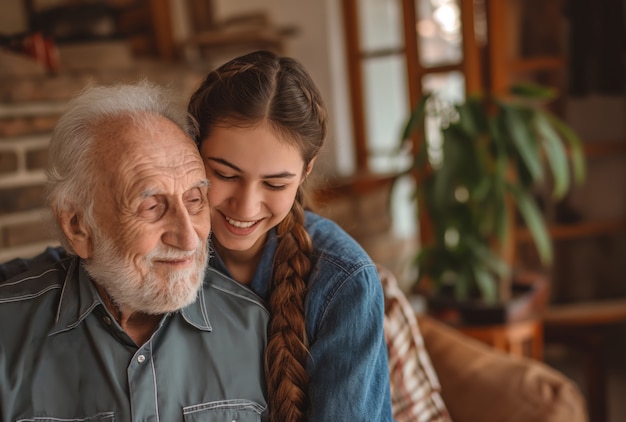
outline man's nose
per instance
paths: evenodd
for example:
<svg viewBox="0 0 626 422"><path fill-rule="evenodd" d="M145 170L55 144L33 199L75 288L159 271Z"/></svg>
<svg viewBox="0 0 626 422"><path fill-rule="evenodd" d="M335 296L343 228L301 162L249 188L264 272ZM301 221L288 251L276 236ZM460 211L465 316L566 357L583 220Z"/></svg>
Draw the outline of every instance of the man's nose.
<svg viewBox="0 0 626 422"><path fill-rule="evenodd" d="M199 237L196 231L189 213L185 207L176 207L170 210L168 217L167 226L162 238L164 243L180 250L189 251L193 251L198 247Z"/></svg>

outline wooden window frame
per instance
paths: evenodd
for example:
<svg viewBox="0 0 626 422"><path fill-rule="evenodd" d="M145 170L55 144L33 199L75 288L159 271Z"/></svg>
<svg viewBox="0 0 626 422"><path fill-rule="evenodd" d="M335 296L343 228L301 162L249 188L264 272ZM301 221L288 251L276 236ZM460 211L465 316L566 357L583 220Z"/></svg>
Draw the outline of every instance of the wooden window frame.
<svg viewBox="0 0 626 422"><path fill-rule="evenodd" d="M458 71L464 74L466 87L466 92L475 92L481 89L483 82L481 78L481 63L478 43L474 34L474 14L475 4L474 0L460 0L462 26L463 48L463 60L457 64L427 67L422 65L419 60L419 47L414 29L417 23L415 4L416 0L397 0L401 2L403 19L403 35L404 47L402 51L406 61L406 72L408 84L408 93L407 98L409 109L415 107L422 94L422 79L425 75ZM357 0L342 0L342 8L344 24L344 34L347 56L347 66L352 114L352 125L354 137L354 146L357 174L371 174L368 162L368 142L365 124L364 97L363 86L362 61L369 58L391 54L396 54L398 50L380 51L370 54L362 52L359 34L358 9Z"/></svg>

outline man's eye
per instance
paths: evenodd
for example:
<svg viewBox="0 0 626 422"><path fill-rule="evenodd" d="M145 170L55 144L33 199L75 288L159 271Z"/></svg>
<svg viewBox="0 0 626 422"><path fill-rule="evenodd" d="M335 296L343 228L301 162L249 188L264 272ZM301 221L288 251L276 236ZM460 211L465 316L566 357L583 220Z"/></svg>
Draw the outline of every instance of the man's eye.
<svg viewBox="0 0 626 422"><path fill-rule="evenodd" d="M186 201L186 206L187 208L190 213L194 213L198 212L202 208L204 203L201 198L193 198L193 199Z"/></svg>
<svg viewBox="0 0 626 422"><path fill-rule="evenodd" d="M196 189L185 198L185 205L189 213L193 214L197 213L203 209L205 202L205 197L200 189Z"/></svg>
<svg viewBox="0 0 626 422"><path fill-rule="evenodd" d="M165 209L165 205L159 201L153 200L147 200L142 203L139 208L139 213L140 217L145 218L151 220L155 220L159 218L164 213Z"/></svg>

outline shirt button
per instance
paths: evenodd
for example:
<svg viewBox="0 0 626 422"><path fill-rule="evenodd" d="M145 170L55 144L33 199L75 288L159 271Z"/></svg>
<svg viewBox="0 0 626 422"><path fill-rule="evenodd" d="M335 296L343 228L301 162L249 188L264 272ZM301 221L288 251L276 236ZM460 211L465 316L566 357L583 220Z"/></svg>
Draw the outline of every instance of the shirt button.
<svg viewBox="0 0 626 422"><path fill-rule="evenodd" d="M103 320L107 325L111 325L111 321L110 317L106 316L104 316Z"/></svg>
<svg viewBox="0 0 626 422"><path fill-rule="evenodd" d="M139 355L137 358L137 360L140 364L144 362L146 358L145 357L144 355Z"/></svg>

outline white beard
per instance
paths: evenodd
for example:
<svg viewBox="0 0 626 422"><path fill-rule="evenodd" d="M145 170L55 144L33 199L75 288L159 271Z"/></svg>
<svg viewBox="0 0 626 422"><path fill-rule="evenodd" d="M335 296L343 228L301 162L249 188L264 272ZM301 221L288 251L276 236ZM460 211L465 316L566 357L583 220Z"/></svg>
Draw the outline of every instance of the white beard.
<svg viewBox="0 0 626 422"><path fill-rule="evenodd" d="M100 234L94 237L94 247L93 256L85 262L85 268L95 282L104 289L114 303L122 309L129 309L133 312L139 312L149 314L162 314L178 310L194 302L203 283L205 271L209 256L209 248L208 241L199 240L198 247L195 252L186 252L165 246L159 246L149 254L142 259L141 268L145 273L144 277L134 263L128 261L115 245L114 241L105 235ZM167 272L163 278L156 273L154 266L155 260L188 258L192 254L195 258L195 265L185 269Z"/></svg>

